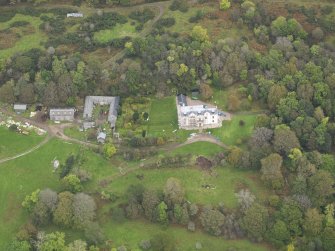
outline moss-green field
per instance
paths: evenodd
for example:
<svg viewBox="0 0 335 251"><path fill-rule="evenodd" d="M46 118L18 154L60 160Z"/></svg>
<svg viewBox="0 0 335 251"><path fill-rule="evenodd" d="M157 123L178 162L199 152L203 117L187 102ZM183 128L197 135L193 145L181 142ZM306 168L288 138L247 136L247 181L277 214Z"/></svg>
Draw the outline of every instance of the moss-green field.
<svg viewBox="0 0 335 251"><path fill-rule="evenodd" d="M7 57L11 56L16 52L21 51L19 52L24 52L34 48L43 48L42 43L46 41L48 37L44 33L40 31L39 27L42 22L39 17L34 17L20 14L16 14L10 21L4 22L0 22L0 31L9 30L10 32L18 35L18 39L12 43L6 46L7 48L0 50L0 65ZM24 21L29 22L29 25L22 27L18 27L10 28L11 24L19 21Z"/></svg>
<svg viewBox="0 0 335 251"><path fill-rule="evenodd" d="M101 43L106 43L116 38L122 38L127 36L132 37L136 36L137 33L135 29L136 25L132 25L131 22L128 22L124 24L118 24L114 27L111 29L107 30L103 30L99 31L94 34L94 40Z"/></svg>

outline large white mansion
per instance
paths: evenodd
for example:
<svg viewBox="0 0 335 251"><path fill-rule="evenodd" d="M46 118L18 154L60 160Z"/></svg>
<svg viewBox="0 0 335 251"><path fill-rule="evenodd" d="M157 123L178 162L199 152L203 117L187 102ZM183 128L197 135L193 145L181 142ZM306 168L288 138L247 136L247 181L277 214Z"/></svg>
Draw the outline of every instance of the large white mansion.
<svg viewBox="0 0 335 251"><path fill-rule="evenodd" d="M177 104L178 120L179 128L188 130L201 129L216 128L222 126L222 120L230 120L230 114L225 112L221 111L216 107L205 104L188 105L187 98L186 96L181 94L177 96Z"/></svg>

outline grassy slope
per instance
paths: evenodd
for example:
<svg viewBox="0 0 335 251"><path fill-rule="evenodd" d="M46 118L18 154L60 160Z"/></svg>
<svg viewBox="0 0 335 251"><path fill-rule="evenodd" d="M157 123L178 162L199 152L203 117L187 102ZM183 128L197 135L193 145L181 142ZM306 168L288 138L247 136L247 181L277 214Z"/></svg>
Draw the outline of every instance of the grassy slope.
<svg viewBox="0 0 335 251"><path fill-rule="evenodd" d="M226 167L216 169L217 175L212 175L209 173L196 168L188 168L171 168L147 170L138 170L127 175L114 180L109 184L108 189L119 195L123 194L127 187L133 184L142 184L148 188L162 189L164 186L168 178L173 177L180 179L185 190L187 199L192 202L202 204L211 204L216 205L221 202L224 202L226 206L232 208L237 206L237 201L234 194L236 192L241 188L247 187L260 198L264 198L266 192L261 184L258 182L254 172L241 171L239 170ZM139 175L143 175L145 179L139 180L136 176ZM202 188L202 185L210 185L211 189Z"/></svg>
<svg viewBox="0 0 335 251"><path fill-rule="evenodd" d="M5 127L0 127L0 158L8 157L13 156L18 153L20 153L36 145L44 139L44 137L43 136L39 136L35 133L31 133L29 136L21 134L11 131Z"/></svg>
<svg viewBox="0 0 335 251"><path fill-rule="evenodd" d="M21 203L25 196L38 188L43 189L48 187L56 190L60 190L60 182L57 174L53 173L52 162L54 158L64 161L69 154L75 153L79 150L79 146L74 144L68 143L53 139L40 149L28 155L0 165L0 199L3 203L0 204L0 222L4 223L0 225L0 250L4 250L3 245L7 243L15 234L17 230L27 219L27 215L21 207ZM94 179L98 180L102 178L107 174L113 174L114 170L107 161L92 152L86 151L84 155L88 158L84 165L86 169L92 173Z"/></svg>
<svg viewBox="0 0 335 251"><path fill-rule="evenodd" d="M190 153L191 154L198 155L210 156L223 151L225 150L221 147L217 145L207 142L196 142L191 144L189 144L175 149L170 153L175 154L186 154Z"/></svg>
<svg viewBox="0 0 335 251"><path fill-rule="evenodd" d="M40 17L36 17L28 16L20 14L16 14L10 21L4 23L0 23L0 30L3 30L8 28L11 23L18 21L26 21L30 23L30 24L33 28L33 32L29 32L28 34L24 34L11 48L0 50L0 63L8 57L12 56L15 53L19 51L27 51L33 48L42 48L41 43L45 41L47 39L46 35L39 30L39 25L43 22L38 18ZM20 26L18 30L22 29L20 28Z"/></svg>
<svg viewBox="0 0 335 251"><path fill-rule="evenodd" d="M251 243L250 241L244 240L225 240L221 238L211 236L198 232L192 233L180 227L169 226L167 230L163 230L159 225L141 221L129 221L119 224L110 221L103 226L107 235L108 239L112 240L114 245L117 246L128 244L127 247L131 248L131 250L138 250L138 244L141 240L148 239L161 232L165 232L173 236L177 245L177 251L195 251L195 243L198 241L202 243L203 249L201 250L212 251L225 251L232 247L236 250L240 250L259 251L268 250L267 248L258 244Z"/></svg>

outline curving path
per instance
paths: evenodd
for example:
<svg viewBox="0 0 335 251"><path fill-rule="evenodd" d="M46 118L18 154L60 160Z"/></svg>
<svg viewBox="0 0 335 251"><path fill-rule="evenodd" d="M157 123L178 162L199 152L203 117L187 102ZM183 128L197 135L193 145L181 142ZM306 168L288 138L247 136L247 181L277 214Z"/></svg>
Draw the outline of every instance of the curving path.
<svg viewBox="0 0 335 251"><path fill-rule="evenodd" d="M3 158L5 159L0 159L0 164L4 163L8 161L13 160L26 155L38 149L47 143L51 138L51 136L47 135L44 140L35 146L28 150L11 157Z"/></svg>
<svg viewBox="0 0 335 251"><path fill-rule="evenodd" d="M176 146L176 148L180 147L197 142L207 142L215 144L224 148L227 149L230 147L228 146L221 141L215 137L211 135L203 133L199 133L194 136L187 139L187 141L183 143Z"/></svg>
<svg viewBox="0 0 335 251"><path fill-rule="evenodd" d="M45 124L46 123L37 122L31 119L21 117L16 114L12 112L10 112L3 108L0 108L0 112L8 116L10 116L16 121L26 122L30 124L45 130L47 133L47 137L46 135L45 139L35 146L30 149L18 154L17 155L0 159L0 164L1 164L8 161L13 160L26 155L38 149L48 142L51 138L56 137L65 141L67 141L82 145L86 147L98 148L98 145L87 142L81 141L64 135L63 131L65 127L72 125L72 124L49 125Z"/></svg>

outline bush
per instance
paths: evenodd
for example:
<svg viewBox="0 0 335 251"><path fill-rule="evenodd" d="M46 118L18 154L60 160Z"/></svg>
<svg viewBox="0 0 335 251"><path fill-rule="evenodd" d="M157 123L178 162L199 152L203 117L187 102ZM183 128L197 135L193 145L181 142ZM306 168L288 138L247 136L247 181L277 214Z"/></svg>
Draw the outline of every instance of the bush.
<svg viewBox="0 0 335 251"><path fill-rule="evenodd" d="M6 22L10 20L14 17L16 13L13 11L9 11L7 12L1 12L0 15L0 22Z"/></svg>
<svg viewBox="0 0 335 251"><path fill-rule="evenodd" d="M109 29L113 27L118 23L123 24L127 23L127 17L126 17L115 12L110 12L108 13L104 13L104 14L100 16L97 14L96 14L85 19L86 22L92 24L94 24L94 31L97 31L105 29ZM87 26L82 27L85 29L90 29L88 24L88 26Z"/></svg>
<svg viewBox="0 0 335 251"><path fill-rule="evenodd" d="M190 17L189 20L190 23L195 23L197 22L203 18L205 14L202 10L198 10L195 16Z"/></svg>
<svg viewBox="0 0 335 251"><path fill-rule="evenodd" d="M155 13L151 10L147 8L142 11L138 10L136 10L130 13L128 17L139 22L143 24L152 19L155 17Z"/></svg>
<svg viewBox="0 0 335 251"><path fill-rule="evenodd" d="M16 124L11 124L9 128L9 130L13 131L17 131L18 128Z"/></svg>
<svg viewBox="0 0 335 251"><path fill-rule="evenodd" d="M175 11L178 10L182 12L187 12L188 10L188 6L187 1L183 0L174 0L170 6L169 8L171 11Z"/></svg>
<svg viewBox="0 0 335 251"><path fill-rule="evenodd" d="M168 18L162 18L157 21L155 25L155 27L159 29L163 27L170 27L174 25L175 23L175 18L170 17Z"/></svg>
<svg viewBox="0 0 335 251"><path fill-rule="evenodd" d="M30 23L26 21L17 21L12 23L11 22L10 27L19 27L29 25Z"/></svg>
<svg viewBox="0 0 335 251"><path fill-rule="evenodd" d="M112 220L113 220L118 223L121 223L125 221L125 214L123 209L118 207L116 209L115 207L112 211Z"/></svg>

